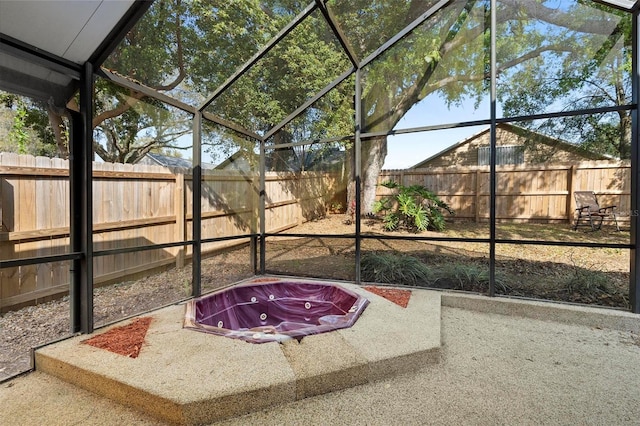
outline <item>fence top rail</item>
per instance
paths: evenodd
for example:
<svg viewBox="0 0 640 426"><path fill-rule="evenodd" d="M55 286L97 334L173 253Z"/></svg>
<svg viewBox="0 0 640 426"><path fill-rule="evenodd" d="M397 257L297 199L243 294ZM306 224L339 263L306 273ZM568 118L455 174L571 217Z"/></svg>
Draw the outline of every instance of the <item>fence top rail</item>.
<svg viewBox="0 0 640 426"><path fill-rule="evenodd" d="M68 177L70 164L68 160L58 158L38 157L27 155L20 155L12 153L0 153L0 176L23 176ZM176 176L181 175L192 179L192 169L169 168L158 165L93 162L92 173L94 178L143 179L155 179L174 180ZM259 178L259 173L255 171L205 169L202 173L203 177L225 180L250 180ZM265 176L268 180L275 179L289 179L312 178L318 176L323 177L333 173L320 171L304 171L302 172L266 172Z"/></svg>
<svg viewBox="0 0 640 426"><path fill-rule="evenodd" d="M171 173L145 172L116 171L98 171L94 170L92 174L93 178L112 179L138 179L161 180L175 180L176 175Z"/></svg>
<svg viewBox="0 0 640 426"><path fill-rule="evenodd" d="M47 168L39 167L17 166L0 166L0 176L36 176L59 177L68 177L69 173L68 168Z"/></svg>
<svg viewBox="0 0 640 426"><path fill-rule="evenodd" d="M497 171L507 172L530 171L564 170L577 169L605 169L630 168L630 161L606 162L589 161L589 162L554 164L550 165L542 164L512 165L507 165L497 166ZM487 166L454 166L450 167L440 167L413 169L390 169L382 170L380 174L381 176L402 174L407 175L442 174L453 174L477 172L485 173L489 173L491 167Z"/></svg>
<svg viewBox="0 0 640 426"><path fill-rule="evenodd" d="M29 177L37 177L64 178L69 177L69 169L38 167L14 166L0 166L0 176L11 177L18 177L22 176ZM141 179L164 180L175 180L175 175L170 173L146 172L112 171L94 170L92 174L94 178L108 179L112 178L117 179Z"/></svg>

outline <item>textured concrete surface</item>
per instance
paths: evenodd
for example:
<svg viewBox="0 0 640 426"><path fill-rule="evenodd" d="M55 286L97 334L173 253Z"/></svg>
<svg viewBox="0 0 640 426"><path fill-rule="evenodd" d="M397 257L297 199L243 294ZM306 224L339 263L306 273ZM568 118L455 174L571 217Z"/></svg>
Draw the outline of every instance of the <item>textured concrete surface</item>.
<svg viewBox="0 0 640 426"><path fill-rule="evenodd" d="M437 361L440 347L440 293L417 291L406 309L354 285L342 284L365 295L371 302L352 328L304 337L301 342L252 344L243 341L182 328L185 305L171 306L146 315L153 319L138 357L133 359L80 343L88 336L79 336L36 350L36 369L166 421L181 424L201 424L236 416L298 399L359 385L393 375L420 369L426 364Z"/></svg>
<svg viewBox="0 0 640 426"><path fill-rule="evenodd" d="M548 314L544 320L446 306L442 308L442 338L441 361L414 372L292 402L217 423L221 425L292 425L303 424L326 425L451 425L530 425L534 424L637 425L640 418L640 337L635 331L640 317L618 312L595 309L595 319L601 314L624 317L630 328L616 329L602 327L598 322L575 324L554 321L554 317L565 318L566 306L554 304L544 304ZM131 409L40 372L35 372L0 385L0 416L3 425L153 425L162 423ZM588 321L588 308L579 321ZM471 298L468 305L476 306L480 303ZM513 312L522 312L523 306L519 305Z"/></svg>
<svg viewBox="0 0 640 426"><path fill-rule="evenodd" d="M614 309L600 308L594 307L518 299L497 297L491 298L483 296L460 293L442 293L442 305L476 311L545 320L552 320L556 322L593 327L607 328L615 330L629 331L640 335L640 315Z"/></svg>

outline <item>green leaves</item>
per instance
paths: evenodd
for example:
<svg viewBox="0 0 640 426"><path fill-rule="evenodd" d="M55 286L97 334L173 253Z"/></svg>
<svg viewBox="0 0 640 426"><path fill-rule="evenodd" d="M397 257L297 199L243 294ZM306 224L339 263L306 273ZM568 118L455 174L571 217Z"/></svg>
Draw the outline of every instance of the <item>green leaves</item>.
<svg viewBox="0 0 640 426"><path fill-rule="evenodd" d="M399 217L401 216L395 213L391 212L386 214L383 218L383 226L385 230L390 231L396 230L399 227L401 218Z"/></svg>
<svg viewBox="0 0 640 426"><path fill-rule="evenodd" d="M12 128L9 134L9 140L17 146L17 152L20 154L27 154L27 145L29 137L27 132L25 123L27 114L26 107L23 102L18 101L17 110L13 122Z"/></svg>
<svg viewBox="0 0 640 426"><path fill-rule="evenodd" d="M44 103L18 95L0 91L0 151L51 157L58 155L65 158L65 152L59 152L53 132L52 123L50 125L47 107ZM66 145L68 137L64 123L60 119L60 125L62 144Z"/></svg>
<svg viewBox="0 0 640 426"><path fill-rule="evenodd" d="M427 230L442 231L445 227L444 211L453 214L453 210L425 187L418 185L404 186L392 181L384 181L379 186L397 190L397 194L384 197L374 204L374 213L384 212L383 225L385 230L390 231L404 229L410 232L422 232Z"/></svg>
<svg viewBox="0 0 640 426"><path fill-rule="evenodd" d="M508 2L504 3L502 24L498 26L497 53L499 76L497 93L505 117L527 115L561 111L576 111L626 105L630 102L631 84L629 67L631 23L631 15L594 2L566 2L561 8L551 10L547 4L536 6L534 2ZM630 120L620 116L597 114L597 121L590 120L586 117L562 117L525 123L527 128L592 149L596 152L626 158L630 155L630 133L624 129ZM618 128L617 142L603 143L612 135L607 131L612 127ZM518 13L513 13L515 6L520 6Z"/></svg>

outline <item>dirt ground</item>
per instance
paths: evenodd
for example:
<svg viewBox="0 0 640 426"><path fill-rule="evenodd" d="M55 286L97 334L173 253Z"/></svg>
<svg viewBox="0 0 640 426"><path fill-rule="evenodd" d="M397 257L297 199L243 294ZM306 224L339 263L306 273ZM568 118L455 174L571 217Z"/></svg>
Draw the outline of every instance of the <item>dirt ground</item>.
<svg viewBox="0 0 640 426"><path fill-rule="evenodd" d="M519 244L497 244L496 249L496 294L616 307L628 309L629 250L617 248L598 248ZM449 279L428 282L420 285L484 293L488 292L487 280L489 265L489 243L403 240L382 239L377 236L413 236L407 233L381 231L381 222L374 220L363 220L361 232L365 238L362 243L362 255L373 252L399 253L415 257L434 270L442 269L446 264L448 273L453 274ZM353 240L320 236L330 234L354 234L354 225L345 225L342 216L330 216L325 219L304 224L305 232L317 234L316 238L300 239L274 238L270 240L267 252L267 271L273 273L354 280L355 245ZM607 226L596 232L573 231L569 224L497 224L496 237L503 240L622 244L629 244L629 231L619 231ZM424 232L418 236L485 239L489 236L489 224L453 223L443 232ZM288 232L301 232L296 227Z"/></svg>
<svg viewBox="0 0 640 426"><path fill-rule="evenodd" d="M496 289L497 294L608 306L623 309L628 307L629 250L623 249L501 244L496 249L496 277L499 283ZM267 273L346 280L355 280L355 243L353 238L337 238L355 234L355 224L345 224L345 215L331 215L323 219L306 223L267 240L265 263ZM381 239L376 236L409 235L405 233L390 233L382 231L380 222L364 219L361 230L363 236L362 253L381 252L413 256L434 269L456 265L455 273L448 279L423 284L429 286L484 293L488 291L486 284L468 277L470 271L488 272L489 245L485 243L400 240ZM59 300L6 313L0 317L0 381L30 368L30 348L69 336L69 301L66 297ZM185 299L190 295L191 267L187 266L142 278L96 289L94 299L94 322L97 327ZM617 232L607 228L596 232L572 231L568 224L497 224L497 238L502 239L589 242L624 244L629 243L629 231ZM241 246L202 260L202 289L206 292L251 276L249 247ZM425 232L420 236L479 238L489 238L488 224L454 223L443 233ZM302 238L286 235L294 233L317 234L314 238Z"/></svg>

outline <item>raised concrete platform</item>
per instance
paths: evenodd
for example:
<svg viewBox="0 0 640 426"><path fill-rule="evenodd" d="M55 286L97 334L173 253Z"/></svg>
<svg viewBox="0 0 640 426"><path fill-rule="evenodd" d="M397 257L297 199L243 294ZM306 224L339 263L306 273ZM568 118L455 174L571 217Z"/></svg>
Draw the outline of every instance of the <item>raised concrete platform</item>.
<svg viewBox="0 0 640 426"><path fill-rule="evenodd" d="M496 297L492 298L484 296L465 293L447 293L443 292L441 300L442 306L457 308L474 311L557 322L562 323L630 332L640 334L640 315L629 312L612 309L579 305L573 305L543 301L526 300L502 297Z"/></svg>
<svg viewBox="0 0 640 426"><path fill-rule="evenodd" d="M128 406L136 408L163 420L180 424L205 424L303 398L354 386L399 374L418 370L440 359L440 317L441 293L423 290L413 291L408 307L403 308L358 286L341 283L346 287L365 295L371 302L353 327L306 337L300 342L254 344L221 336L212 335L182 328L185 305L171 306L143 316L153 318L140 354L134 359L80 343L88 336L80 336L41 348L35 352L36 369L50 374ZM125 321L110 328L129 323Z"/></svg>

